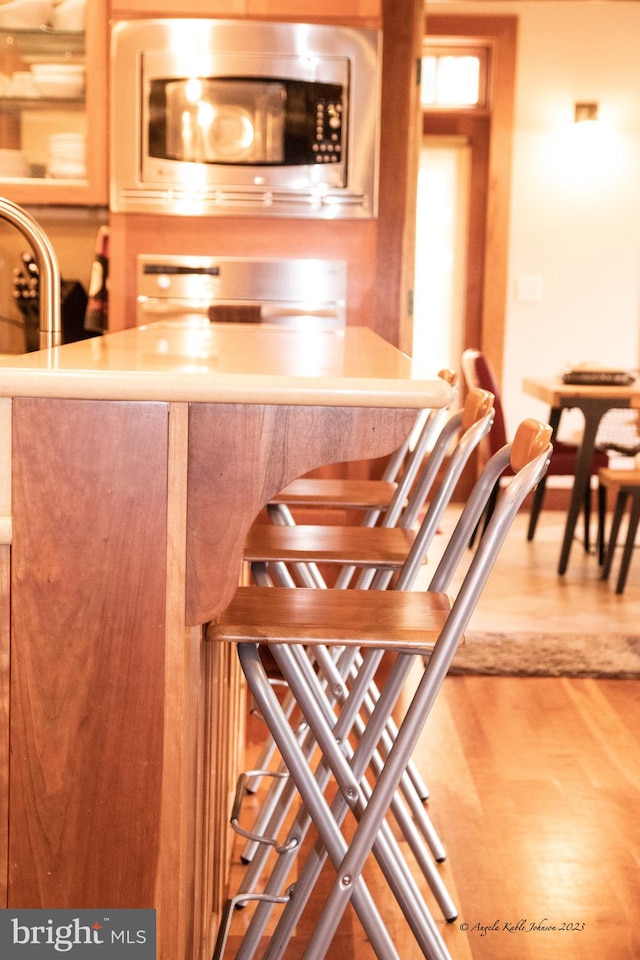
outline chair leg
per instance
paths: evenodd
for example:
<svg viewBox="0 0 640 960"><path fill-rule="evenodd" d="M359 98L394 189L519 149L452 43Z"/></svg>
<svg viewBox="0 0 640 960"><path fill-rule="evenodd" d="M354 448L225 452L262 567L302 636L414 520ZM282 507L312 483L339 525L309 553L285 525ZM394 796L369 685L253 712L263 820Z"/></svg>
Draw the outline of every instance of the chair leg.
<svg viewBox="0 0 640 960"><path fill-rule="evenodd" d="M528 527L527 536L527 541L532 541L534 538L538 520L543 504L545 492L546 478L543 478L534 490Z"/></svg>
<svg viewBox="0 0 640 960"><path fill-rule="evenodd" d="M622 594L625 586L634 547L636 533L640 519L640 490L631 494L632 502L632 507L630 515L628 530L623 553L616 589L616 594Z"/></svg>
<svg viewBox="0 0 640 960"><path fill-rule="evenodd" d="M608 579L610 572L617 541L619 531L626 503L627 495L625 491L620 490L617 497L609 535L609 539L601 575L602 580Z"/></svg>
<svg viewBox="0 0 640 960"><path fill-rule="evenodd" d="M583 507L584 513L584 548L586 553L589 553L590 549L590 536L591 514L591 488L590 479L589 479L585 488L584 501Z"/></svg>
<svg viewBox="0 0 640 960"><path fill-rule="evenodd" d="M606 540L605 535L606 516L607 490L605 484L599 483L598 488L598 518L597 541L597 548L598 562L601 567L604 563L605 545Z"/></svg>

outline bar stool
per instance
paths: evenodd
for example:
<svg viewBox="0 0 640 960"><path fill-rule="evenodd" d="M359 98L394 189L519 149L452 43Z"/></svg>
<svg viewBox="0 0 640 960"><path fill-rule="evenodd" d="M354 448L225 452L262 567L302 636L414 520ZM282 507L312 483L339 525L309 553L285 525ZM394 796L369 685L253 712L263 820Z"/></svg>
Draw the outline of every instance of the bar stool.
<svg viewBox="0 0 640 960"><path fill-rule="evenodd" d="M320 872L328 857L336 876L305 950L304 960L324 959L347 905L352 904L379 960L401 960L362 873L370 856L374 857L424 956L430 960L450 960L450 956L422 894L397 843L388 818L403 775L517 511L547 469L551 450L551 427L531 419L521 424L512 443L490 458L472 492L426 591L343 591L250 587L240 588L227 611L206 629L208 642L235 642L246 681L277 743L302 804L296 820L282 843L263 892L230 899L225 908L213 959L222 959L235 906L255 898L258 902L235 959L246 960L255 956L275 902L285 903L267 946L263 960L283 958L298 920L312 898ZM321 758L306 756L265 672L259 652L264 643L273 655L318 746ZM510 463L513 471L452 603L447 593L498 477ZM422 665L422 674L381 771L371 768L371 762L411 670ZM306 654L307 647L366 651L356 675L323 673ZM381 685L380 696L362 734L351 736L370 684L386 651L394 654L393 665ZM319 838L303 864L296 863L303 837L312 824ZM346 818L353 814L356 828L350 838L342 829ZM288 887L290 867L299 868L296 883Z"/></svg>
<svg viewBox="0 0 640 960"><path fill-rule="evenodd" d="M600 514L604 514L607 490L615 497L615 505L606 553L603 558L604 548L604 535L602 518L599 527L599 554L603 565L601 579L607 580L610 573L615 549L622 519L629 502L631 507L626 538L616 586L615 594L622 594L625 588L640 517L640 470L602 468L598 471Z"/></svg>
<svg viewBox="0 0 640 960"><path fill-rule="evenodd" d="M287 561L303 560L303 567L319 558L334 564L357 563L365 568L356 583L357 589L387 589L393 575L397 575L396 589L407 590L413 586L465 464L490 429L493 421L493 396L486 391L474 390L468 394L463 410L452 416L439 435L413 494L421 503L435 482L435 491L418 531L385 527L364 528L349 526L258 526L249 534L244 557L253 561L254 580L260 585L274 585L266 570L275 566L279 572L277 582L280 586L295 587L295 581L288 574ZM444 862L446 852L424 808L429 790L411 763L403 785L403 795L411 817L398 813L403 819L405 832L412 835L411 843L422 870L446 919L455 919L457 909L430 861L424 854L424 840L436 861ZM256 834L274 833L282 823L293 798L286 784L276 776L261 804L253 830ZM256 854L255 840L250 837L241 857L249 866L242 889L251 889L258 880L267 849ZM258 761L257 770L243 783L248 792L254 792L264 773L273 774L268 768L275 746L273 739L268 737ZM356 650L349 661L343 661L343 669L358 670L361 660ZM384 746L387 752L395 736L395 726L390 719ZM373 681L369 691L368 710L372 710L379 693ZM294 699L290 696L285 699L287 711L293 710ZM411 497L407 510L416 510ZM310 652L312 658L319 655L315 646ZM316 588L316 581L312 578L307 585ZM448 452L446 466L441 466Z"/></svg>

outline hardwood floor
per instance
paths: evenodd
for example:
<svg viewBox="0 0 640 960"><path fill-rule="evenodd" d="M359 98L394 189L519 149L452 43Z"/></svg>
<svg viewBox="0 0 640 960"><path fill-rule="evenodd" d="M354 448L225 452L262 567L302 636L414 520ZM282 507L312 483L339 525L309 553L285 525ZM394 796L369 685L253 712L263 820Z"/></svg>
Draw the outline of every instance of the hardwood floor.
<svg viewBox="0 0 640 960"><path fill-rule="evenodd" d="M449 852L440 870L459 908L459 919L448 925L433 905L433 910L453 960L639 960L640 930L637 905L640 901L640 688L638 681L484 677L447 677L415 757L430 787L429 812ZM567 575L560 579L555 572L562 528L562 515L546 514L533 544L526 544L523 523L514 527L478 609L474 624L480 628L532 630L537 618L543 618L546 630L593 633L620 629L637 634L640 610L640 565L632 569L625 594L617 598L612 584L599 582L596 560L575 543ZM401 960L418 960L422 956L374 872L367 877L384 909L385 920L396 937ZM355 918L347 917L328 955L329 960L366 960L373 955ZM312 930L302 923L286 958L301 957ZM250 720L249 760L255 753L262 734L259 721ZM232 889L245 868L233 870ZM234 956L232 939L227 959Z"/></svg>
<svg viewBox="0 0 640 960"><path fill-rule="evenodd" d="M425 744L425 774L433 794L428 808L448 847L447 875L460 907L460 920L444 931L453 958L524 960L546 957L564 960L629 960L640 956L640 932L637 925L637 905L640 900L640 700L636 681L615 681L450 677L432 718ZM531 924L557 928L553 930L531 930Z"/></svg>

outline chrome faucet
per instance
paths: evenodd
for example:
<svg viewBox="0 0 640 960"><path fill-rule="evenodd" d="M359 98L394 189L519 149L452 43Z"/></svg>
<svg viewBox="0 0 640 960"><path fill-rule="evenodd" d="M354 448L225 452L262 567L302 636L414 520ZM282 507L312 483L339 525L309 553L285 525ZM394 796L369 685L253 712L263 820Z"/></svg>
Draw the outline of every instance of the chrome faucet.
<svg viewBox="0 0 640 960"><path fill-rule="evenodd" d="M36 220L25 210L6 198L0 197L0 218L16 226L32 248L39 271L39 348L43 349L59 346L62 342L60 275L57 259L51 242Z"/></svg>

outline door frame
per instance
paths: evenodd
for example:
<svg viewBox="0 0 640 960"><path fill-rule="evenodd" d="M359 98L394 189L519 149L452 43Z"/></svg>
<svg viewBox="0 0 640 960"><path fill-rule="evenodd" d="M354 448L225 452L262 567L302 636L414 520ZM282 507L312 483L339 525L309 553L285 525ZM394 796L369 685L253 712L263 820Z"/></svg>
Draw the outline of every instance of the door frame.
<svg viewBox="0 0 640 960"><path fill-rule="evenodd" d="M467 285L467 305L465 311L464 347L476 347L485 352L500 381L502 373L506 319L508 269L508 250L517 35L517 16L496 17L428 14L425 18L424 37L443 36L463 40L470 37L484 41L491 46L491 102L488 136L488 158L485 172L481 168L483 161L478 159L474 175L472 159L472 206L470 210ZM459 114L455 132L474 134L467 125L468 119ZM435 122L437 118L432 113L434 124L429 126L429 133L438 132ZM474 195L477 190L483 190L483 202ZM451 115L440 117L441 124ZM476 135L483 135L478 125Z"/></svg>

